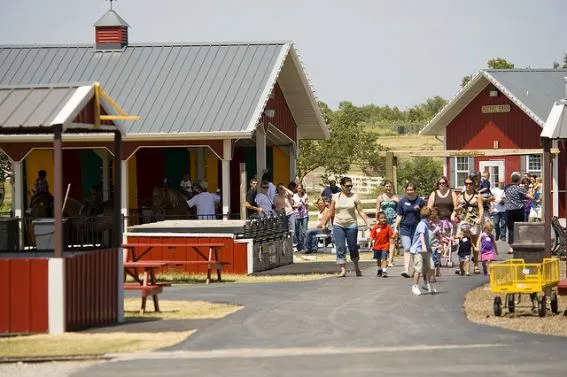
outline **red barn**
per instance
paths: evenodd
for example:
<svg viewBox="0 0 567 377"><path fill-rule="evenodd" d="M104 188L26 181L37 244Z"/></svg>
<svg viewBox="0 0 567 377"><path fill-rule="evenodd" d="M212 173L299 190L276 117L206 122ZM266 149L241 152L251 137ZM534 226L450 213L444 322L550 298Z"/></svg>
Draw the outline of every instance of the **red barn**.
<svg viewBox="0 0 567 377"><path fill-rule="evenodd" d="M501 177L508 181L511 173L515 171L542 176L542 160L540 136L544 124L555 101L565 97L565 89L564 78L567 74L566 69L512 69L510 70L481 70L426 126L421 132L422 135L444 136L446 150L462 150L464 156L446 157L444 170L453 187L460 187L465 177L473 172L488 170L491 174L491 184L496 184ZM553 215L565 217L565 159L555 157L552 174ZM565 144L554 142L562 157L565 152ZM484 153L475 153L481 149Z"/></svg>

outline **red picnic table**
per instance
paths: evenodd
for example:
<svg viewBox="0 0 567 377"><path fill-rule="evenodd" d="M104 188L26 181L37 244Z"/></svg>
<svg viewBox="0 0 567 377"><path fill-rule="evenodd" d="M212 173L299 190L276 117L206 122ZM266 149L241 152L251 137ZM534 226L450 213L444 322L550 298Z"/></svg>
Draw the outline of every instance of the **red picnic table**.
<svg viewBox="0 0 567 377"><path fill-rule="evenodd" d="M163 286L169 286L169 283L157 283L155 275L155 270L167 266L167 263L158 261L138 261L134 262L125 262L124 265L125 273L133 278L135 282L131 283L124 282L124 290L141 290L141 299L140 316L145 313L147 297L150 295L153 297L154 309L156 312L160 312L158 294L162 292ZM143 278L140 278L140 273L142 273Z"/></svg>
<svg viewBox="0 0 567 377"><path fill-rule="evenodd" d="M195 252L202 260L191 261L171 260L155 260L155 262L160 262L165 263L166 266L178 266L196 264L203 264L207 265L207 284L211 282L211 271L216 269L218 282L222 280L221 275L222 268L229 263L220 260L219 255L220 250L226 246L222 243L193 243L177 244L165 243L161 244L143 243L127 243L122 245L122 247L128 250L127 259L137 262L155 247L162 247L172 250L176 248L185 247ZM146 249L140 253L135 252L137 248ZM200 249L204 248L208 250L208 254L203 253Z"/></svg>

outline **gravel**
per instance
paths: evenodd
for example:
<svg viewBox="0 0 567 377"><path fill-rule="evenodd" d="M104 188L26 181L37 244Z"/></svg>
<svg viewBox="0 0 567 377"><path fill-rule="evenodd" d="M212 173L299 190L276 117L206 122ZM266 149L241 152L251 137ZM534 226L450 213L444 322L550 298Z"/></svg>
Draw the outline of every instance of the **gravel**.
<svg viewBox="0 0 567 377"><path fill-rule="evenodd" d="M0 377L68 377L77 370L91 366L98 362L84 361L79 362L50 362L28 363L16 362L18 363L0 364Z"/></svg>

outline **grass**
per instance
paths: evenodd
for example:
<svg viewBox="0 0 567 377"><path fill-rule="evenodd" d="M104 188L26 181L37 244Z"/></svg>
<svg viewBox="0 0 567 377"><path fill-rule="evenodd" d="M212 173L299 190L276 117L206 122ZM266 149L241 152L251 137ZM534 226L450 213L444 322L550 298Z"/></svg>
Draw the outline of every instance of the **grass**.
<svg viewBox="0 0 567 377"><path fill-rule="evenodd" d="M116 353L142 351L148 351L170 346L182 341L192 334L194 330L181 332L141 333L67 333L56 335L49 335L45 334L39 335L22 336L0 339L0 358L6 358L56 356L99 355L110 353Z"/></svg>
<svg viewBox="0 0 567 377"><path fill-rule="evenodd" d="M50 335L46 334L0 338L0 358L38 357L53 356L99 355L110 353L119 353L141 351L149 351L174 345L182 341L191 335L195 330L176 332L144 333L126 333L122 332L104 333L67 333L56 335ZM149 311L141 317L139 314L140 298L126 298L124 303L125 307L125 318L127 322L144 318L151 318L164 320L181 319L215 319L224 317L243 308L237 305L199 301L178 301L160 300L160 313L152 312L153 306L151 299L147 300Z"/></svg>
<svg viewBox="0 0 567 377"><path fill-rule="evenodd" d="M256 283L296 282L317 280L329 277L329 274L314 274L292 275L246 275L222 273L222 282L218 282L215 278L211 279L213 284L218 284L235 283L239 284ZM160 273L157 277L157 281L168 282L175 284L196 284L203 285L206 281L206 274L189 273L180 271L169 271L164 273Z"/></svg>
<svg viewBox="0 0 567 377"><path fill-rule="evenodd" d="M567 318L561 314L567 309L567 301L566 297L559 297L559 314L555 315L550 312L549 308L546 316L542 318L538 316L536 312L532 312L531 307L531 303L528 295L522 295L522 302L516 306L515 312L511 314L505 309L503 309L503 317L498 317L494 316L493 309L493 302L494 298L498 294L493 294L490 290L489 286L486 285L468 292L465 298L465 311L469 320L476 323L530 333L552 335L567 336ZM561 275L564 279L566 275L565 268L565 261L560 261L561 270ZM504 302L504 295L500 295L500 296Z"/></svg>
<svg viewBox="0 0 567 377"><path fill-rule="evenodd" d="M160 312L153 312L153 302L149 298L146 306L147 310L144 315L139 315L139 310L141 301L140 298L126 298L124 301L125 319L152 318L158 318L163 320L184 319L205 319L222 318L243 308L242 306L220 303L212 303L204 301L182 301L160 300Z"/></svg>
<svg viewBox="0 0 567 377"><path fill-rule="evenodd" d="M438 140L433 136L423 136L415 134L416 135L410 135L383 136L377 138L377 143L394 151L396 150L413 151L436 150L443 150L444 144Z"/></svg>

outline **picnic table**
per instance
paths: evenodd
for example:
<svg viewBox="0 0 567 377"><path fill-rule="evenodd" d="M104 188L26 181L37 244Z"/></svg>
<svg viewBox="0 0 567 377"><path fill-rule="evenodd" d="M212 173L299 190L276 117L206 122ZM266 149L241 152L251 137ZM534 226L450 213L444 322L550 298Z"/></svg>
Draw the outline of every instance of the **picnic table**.
<svg viewBox="0 0 567 377"><path fill-rule="evenodd" d="M217 280L220 281L222 280L221 274L222 268L229 263L221 261L219 257L220 250L226 246L222 243L164 243L160 244L146 243L126 243L121 246L127 250L127 259L135 262L139 261L149 252L156 247L166 248L172 250L176 248L187 248L195 252L202 260L185 261L181 260L156 260L155 262L165 263L165 266L179 266L197 264L207 265L207 284L211 282L211 276L212 270L217 270ZM141 253L137 253L135 249L144 249ZM203 249L208 249L208 253L200 250Z"/></svg>
<svg viewBox="0 0 567 377"><path fill-rule="evenodd" d="M141 300L140 315L145 314L147 297L151 295L153 299L154 309L156 312L160 312L158 295L161 293L164 286L169 286L169 283L157 283L154 270L167 266L167 263L158 261L138 261L134 262L125 262L124 265L125 273L133 278L134 282L131 283L127 282L124 283L124 290L139 290L141 293ZM141 273L142 278L139 277Z"/></svg>

